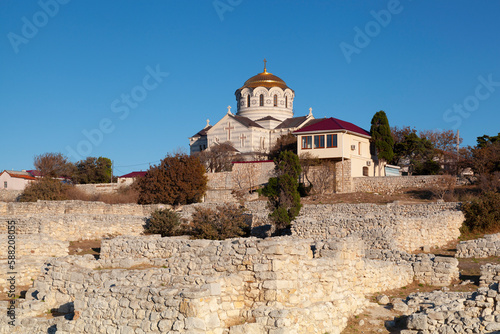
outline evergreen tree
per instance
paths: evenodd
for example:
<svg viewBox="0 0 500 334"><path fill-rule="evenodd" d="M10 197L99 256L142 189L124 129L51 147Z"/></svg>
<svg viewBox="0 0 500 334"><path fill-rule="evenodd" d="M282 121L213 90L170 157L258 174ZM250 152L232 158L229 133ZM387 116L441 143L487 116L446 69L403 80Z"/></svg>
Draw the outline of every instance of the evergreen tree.
<svg viewBox="0 0 500 334"><path fill-rule="evenodd" d="M378 111L373 117L371 121L371 125L370 134L372 138L372 153L377 155L378 159L384 161L388 162L392 160L394 156L393 145L394 147L394 140L391 134L391 129L386 115L384 111Z"/></svg>
<svg viewBox="0 0 500 334"><path fill-rule="evenodd" d="M292 152L288 151L282 151L279 156L275 161L275 170L276 176L269 179L268 183L263 190L263 194L268 197L268 201L269 206L273 211L269 216L271 220L275 225L277 229L281 229L288 228L290 224L299 213L301 208L298 178L301 172L301 168L298 156Z"/></svg>

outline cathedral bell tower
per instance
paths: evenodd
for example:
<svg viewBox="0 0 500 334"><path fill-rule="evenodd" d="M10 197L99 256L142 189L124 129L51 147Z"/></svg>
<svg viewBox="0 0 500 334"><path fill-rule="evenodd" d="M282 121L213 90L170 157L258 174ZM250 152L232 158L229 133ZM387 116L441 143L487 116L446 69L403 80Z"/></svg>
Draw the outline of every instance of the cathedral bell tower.
<svg viewBox="0 0 500 334"><path fill-rule="evenodd" d="M293 107L294 91L288 87L284 81L271 73L267 72L266 61L264 59L264 71L248 79L241 88L237 89L235 93L237 104L237 115L246 117L254 121L259 121L267 117L271 117L281 121L293 117Z"/></svg>

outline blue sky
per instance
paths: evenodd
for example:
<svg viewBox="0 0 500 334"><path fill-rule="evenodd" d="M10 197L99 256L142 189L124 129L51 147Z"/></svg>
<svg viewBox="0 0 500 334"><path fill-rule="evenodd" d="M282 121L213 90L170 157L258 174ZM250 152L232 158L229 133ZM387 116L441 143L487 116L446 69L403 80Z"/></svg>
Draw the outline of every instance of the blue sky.
<svg viewBox="0 0 500 334"><path fill-rule="evenodd" d="M500 1L338 1L326 0L310 1L210 0L188 1L96 1L58 0L25 1L1 0L0 5L0 105L3 144L0 150L0 169L32 169L33 156L47 152L61 152L75 162L87 156L107 156L115 162L115 175L147 169L150 163L156 163L168 153L180 149L188 150L188 138L205 126L207 117L213 124L226 114L228 104L236 110L234 93L248 78L262 71L264 58L268 59L268 71L282 78L296 93L294 107L296 116L306 115L311 106L315 117L336 117L369 129L372 115L381 109L387 113L391 126L412 126L418 129L459 129L466 145L474 145L476 137L485 134L494 135L500 132L500 19Z"/></svg>

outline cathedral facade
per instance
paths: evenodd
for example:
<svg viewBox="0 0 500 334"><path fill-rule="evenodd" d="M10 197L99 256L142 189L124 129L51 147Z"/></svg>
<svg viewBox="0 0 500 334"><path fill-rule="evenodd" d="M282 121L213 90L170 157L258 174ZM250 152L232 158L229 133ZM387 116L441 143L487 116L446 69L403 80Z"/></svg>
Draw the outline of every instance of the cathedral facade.
<svg viewBox="0 0 500 334"><path fill-rule="evenodd" d="M190 153L193 154L223 143L229 143L234 149L238 153L247 160L251 160L267 155L279 137L295 131L309 124L314 119L311 108L309 114L304 116L294 117L293 105L295 94L293 90L280 78L267 71L266 65L264 65L264 71L248 79L243 86L237 89L235 93L237 104L237 110L234 115L229 106L227 112L215 125L210 125L208 119L206 126L193 136L189 138L190 142Z"/></svg>

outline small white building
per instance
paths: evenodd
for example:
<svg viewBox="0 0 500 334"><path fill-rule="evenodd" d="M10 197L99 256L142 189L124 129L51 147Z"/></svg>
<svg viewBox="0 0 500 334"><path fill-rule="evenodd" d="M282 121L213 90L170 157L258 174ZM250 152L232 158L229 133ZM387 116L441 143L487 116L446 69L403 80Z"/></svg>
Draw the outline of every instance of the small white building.
<svg viewBox="0 0 500 334"><path fill-rule="evenodd" d="M346 163L350 164L350 175L345 175L351 177L374 176L381 176L379 172L379 168L376 167L370 151L370 141L371 137L369 132L351 123L335 118L314 119L304 127L292 133L297 136L297 151L299 156L305 153L310 153L313 157Z"/></svg>
<svg viewBox="0 0 500 334"><path fill-rule="evenodd" d="M117 184L118 182L118 186L125 186L130 185L138 178L143 177L145 176L147 172L145 171L136 171L118 177Z"/></svg>
<svg viewBox="0 0 500 334"><path fill-rule="evenodd" d="M0 175L0 189L11 190L24 190L27 185L37 178L25 171L10 171L4 170Z"/></svg>

